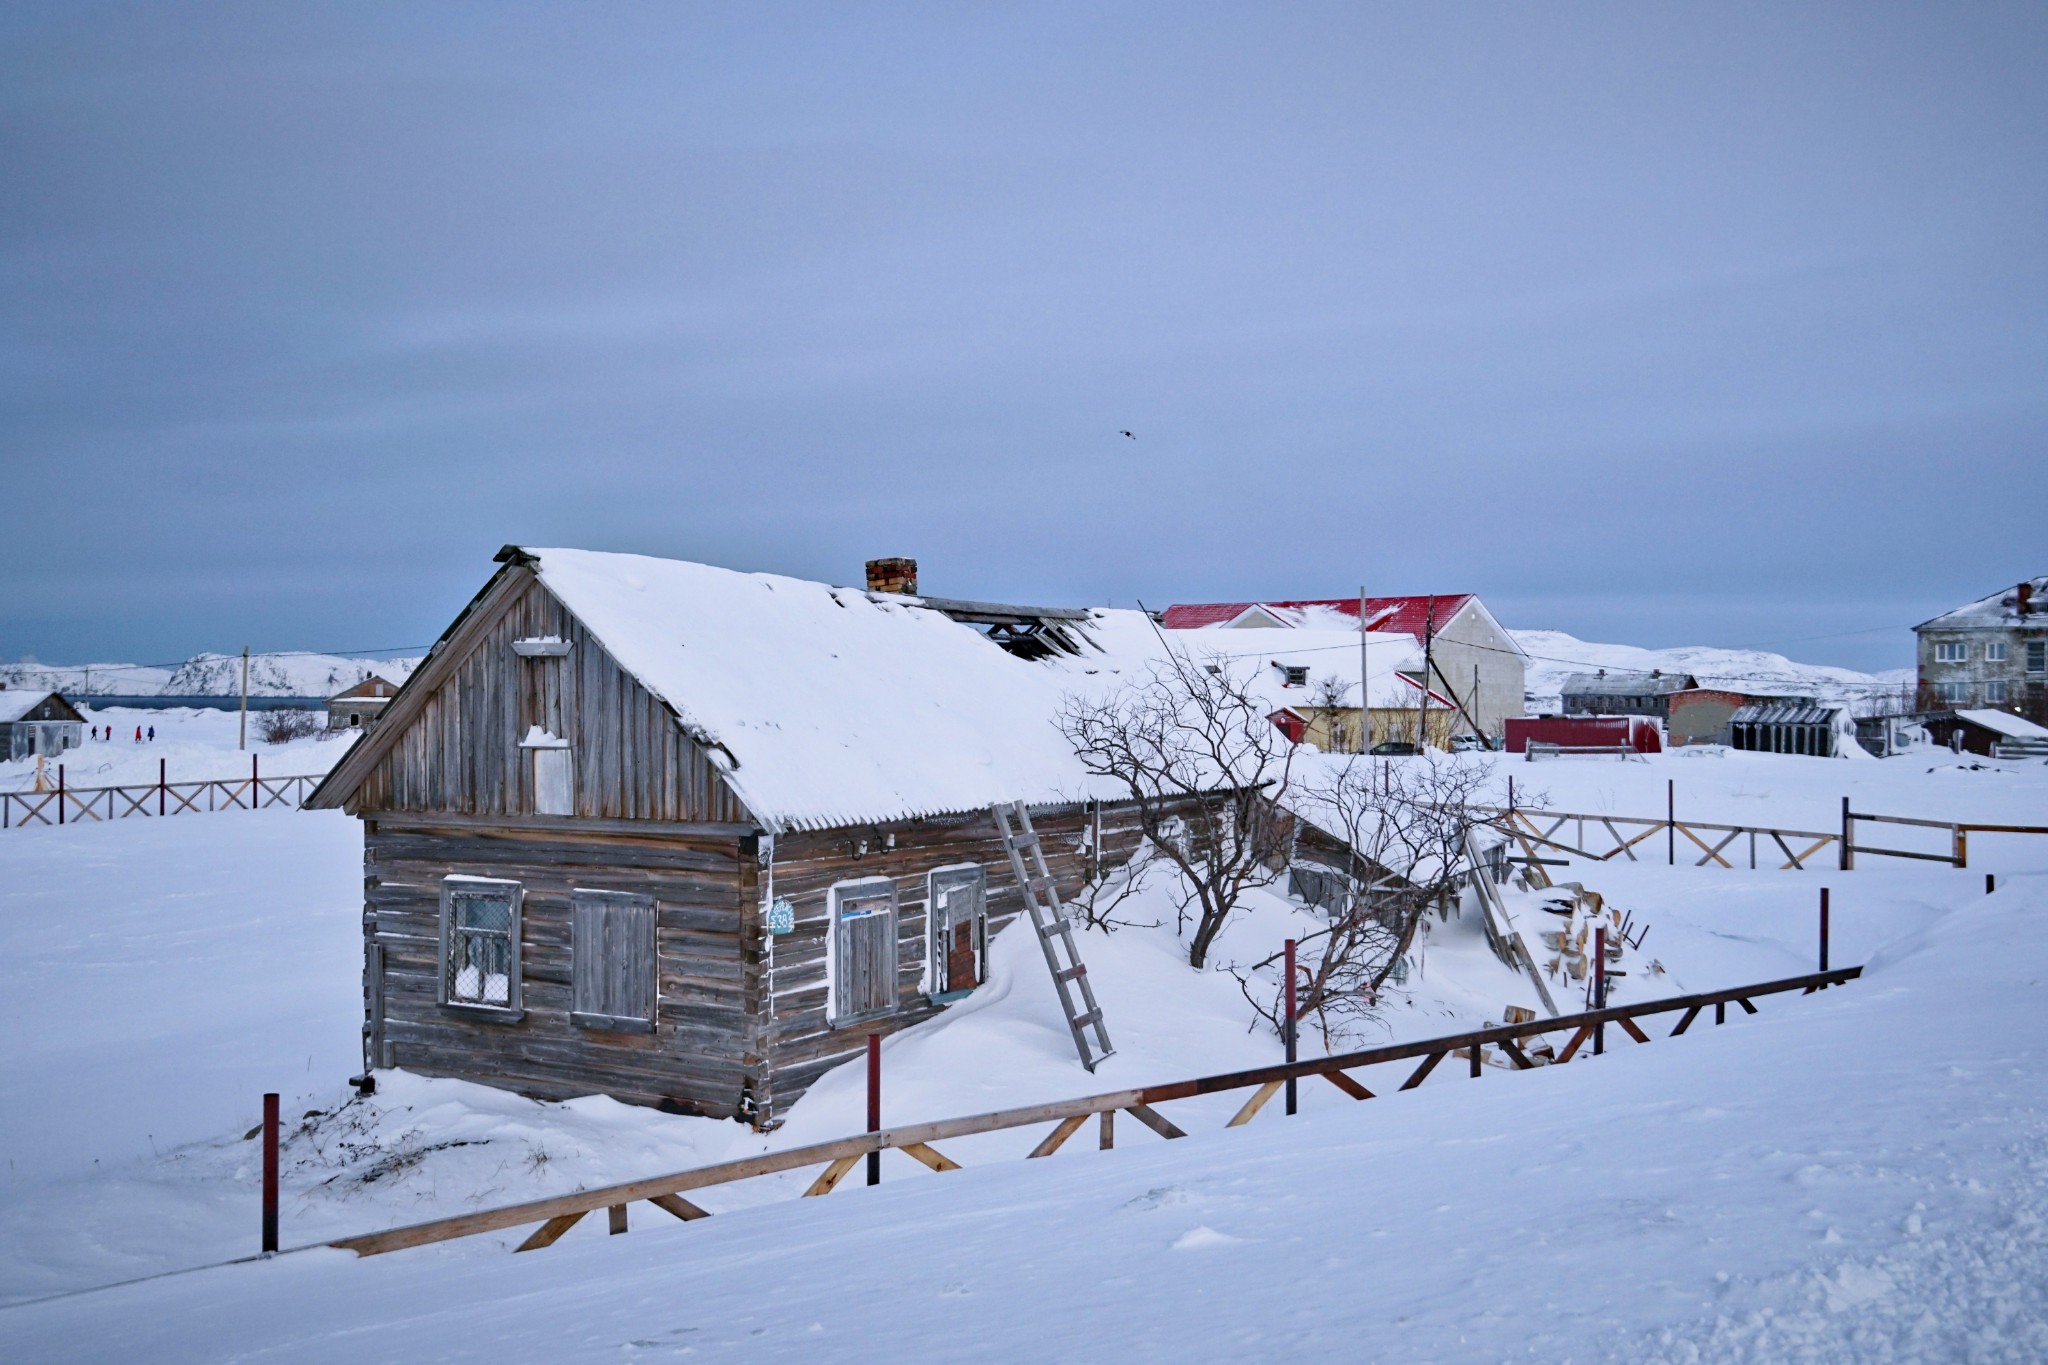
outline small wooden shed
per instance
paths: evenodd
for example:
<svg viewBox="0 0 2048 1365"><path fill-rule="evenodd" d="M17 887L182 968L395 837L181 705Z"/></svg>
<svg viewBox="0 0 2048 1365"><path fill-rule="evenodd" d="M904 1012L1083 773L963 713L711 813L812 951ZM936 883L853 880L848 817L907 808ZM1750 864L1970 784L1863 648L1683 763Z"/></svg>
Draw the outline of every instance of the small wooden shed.
<svg viewBox="0 0 2048 1365"><path fill-rule="evenodd" d="M998 800L1028 802L1063 898L1134 850L1141 834L1129 808L1099 796L1053 722L1064 679L916 599L642 556L506 547L500 568L306 804L356 814L364 828L365 1066L464 1078L550 1099L592 1094L767 1125L825 1071L858 1054L867 1035L919 1023L985 977L987 939L1023 906L989 807Z"/></svg>

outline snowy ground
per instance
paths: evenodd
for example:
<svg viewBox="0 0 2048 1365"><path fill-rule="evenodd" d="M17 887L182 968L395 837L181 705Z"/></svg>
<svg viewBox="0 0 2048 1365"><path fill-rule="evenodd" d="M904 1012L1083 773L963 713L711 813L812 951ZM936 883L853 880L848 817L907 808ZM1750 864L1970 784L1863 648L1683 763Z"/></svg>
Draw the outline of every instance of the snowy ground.
<svg viewBox="0 0 2048 1365"><path fill-rule="evenodd" d="M2046 1067L2025 1049L2048 935L2048 839L1973 843L1971 872L1893 862L1842 874L1603 865L1565 871L1635 912L1669 978L1630 977L1625 992L1697 989L1810 969L1816 887L1835 888L1835 961L1872 961L1866 981L1686 1039L1472 1088L1459 1072L1361 1107L1325 1085L1304 1088L1304 1114L1218 1132L1237 1096L1174 1107L1195 1138L1169 1146L1126 1124L1111 1155L1078 1140L1051 1163L1013 1161L1036 1132L945 1145L969 1169L940 1179L893 1153L884 1187L787 1204L794 1178L706 1194L720 1217L684 1228L637 1205L629 1239L581 1226L548 1253L510 1258L502 1236L359 1262L323 1251L0 1311L0 1358L255 1359L865 1358L892 1355L1235 1357L1319 1349L1372 1358L1729 1359L2041 1358ZM18 1300L245 1253L254 1242L256 1096L275 1087L304 1122L287 1148L286 1244L834 1136L860 1127L861 1079L849 1068L820 1083L773 1138L593 1100L545 1106L460 1083L391 1077L373 1101L344 1105L357 1059L359 849L353 824L331 813L238 813L0 835L1 1097L0 1297ZM1253 1064L1278 1055L1227 975L1192 976L1176 959L1168 928L1084 941L1121 1053L1092 1078L1075 1065L1034 950L1018 933L997 938L989 987L886 1049L885 1120L901 1123ZM1562 808L1656 815L1672 778L1685 814L1832 829L1845 792L1861 807L1931 817L2038 822L2048 815L2048 766L1681 755L1634 764L1598 758L1502 766ZM1391 1036L1423 1037L1493 1017L1527 990L1484 951L1470 917L1435 926ZM1268 898L1225 937L1221 957L1263 957L1299 913ZM2006 878L1987 899L1979 863Z"/></svg>
<svg viewBox="0 0 2048 1365"><path fill-rule="evenodd" d="M246 750L240 747L240 713L203 709L148 710L125 708L96 709L80 704L88 739L62 756L65 783L72 788L156 783L161 769L168 782L247 777L253 753L264 777L324 774L347 751L353 736L311 737L274 745L261 739L262 711L249 714ZM34 791L37 765L34 758L0 762L0 791ZM44 759L45 782L55 785L57 757ZM93 728L111 726L114 739L98 741L90 738ZM324 729L327 717L321 712L314 719ZM146 739L134 738L139 726ZM146 738L153 727L155 740Z"/></svg>
<svg viewBox="0 0 2048 1365"><path fill-rule="evenodd" d="M1525 690L1535 712L1558 710L1562 687L1572 675L1600 670L1687 673L1707 687L1724 687L1741 692L1810 696L1859 704L1897 697L1914 682L1915 670L1905 667L1869 674L1834 666L1806 664L1763 650L1700 646L1657 649L1583 641L1559 630L1517 630L1509 632L1528 656Z"/></svg>

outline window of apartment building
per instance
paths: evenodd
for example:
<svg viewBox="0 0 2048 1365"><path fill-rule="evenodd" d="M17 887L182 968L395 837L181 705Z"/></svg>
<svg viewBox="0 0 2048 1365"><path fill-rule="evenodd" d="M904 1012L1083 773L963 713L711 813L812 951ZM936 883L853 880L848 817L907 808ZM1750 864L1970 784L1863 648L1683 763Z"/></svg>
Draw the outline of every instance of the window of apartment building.
<svg viewBox="0 0 2048 1365"><path fill-rule="evenodd" d="M445 1005L517 1013L521 1008L519 947L522 888L518 882L459 876L444 879L441 890L440 941L440 1000Z"/></svg>
<svg viewBox="0 0 2048 1365"><path fill-rule="evenodd" d="M2007 661L2007 643L2002 641L1995 641L1986 643L1985 652L1985 658L1987 662L1999 663Z"/></svg>
<svg viewBox="0 0 2048 1365"><path fill-rule="evenodd" d="M1968 645L1962 642L1938 642L1935 647L1935 660L1941 663L1961 663L1967 660Z"/></svg>
<svg viewBox="0 0 2048 1365"><path fill-rule="evenodd" d="M2028 641L2026 645L2026 671L2031 674L2048 673L2048 641Z"/></svg>
<svg viewBox="0 0 2048 1365"><path fill-rule="evenodd" d="M1984 698L1987 703L1994 704L2004 704L2008 699L2008 684L2002 680L1992 680L1985 683Z"/></svg>
<svg viewBox="0 0 2048 1365"><path fill-rule="evenodd" d="M1946 681L1936 684L1937 694L1942 702L1952 704L1968 701L1969 686L1966 682L1954 681Z"/></svg>

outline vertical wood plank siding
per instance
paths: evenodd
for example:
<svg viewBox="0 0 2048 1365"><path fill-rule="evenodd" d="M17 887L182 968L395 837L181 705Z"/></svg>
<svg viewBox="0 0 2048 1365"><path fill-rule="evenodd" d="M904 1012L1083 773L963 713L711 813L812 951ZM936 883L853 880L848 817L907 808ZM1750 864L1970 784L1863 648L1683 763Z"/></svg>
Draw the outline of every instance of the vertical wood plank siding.
<svg viewBox="0 0 2048 1365"><path fill-rule="evenodd" d="M374 766L350 806L366 817L383 810L432 811L482 815L522 815L534 812L532 764L519 742L534 724L568 741L575 769L575 815L584 818L727 822L749 819L700 746L682 733L667 708L627 673L536 578L527 580L405 728L388 755ZM566 658L523 658L512 651L513 640L548 636L571 642Z"/></svg>

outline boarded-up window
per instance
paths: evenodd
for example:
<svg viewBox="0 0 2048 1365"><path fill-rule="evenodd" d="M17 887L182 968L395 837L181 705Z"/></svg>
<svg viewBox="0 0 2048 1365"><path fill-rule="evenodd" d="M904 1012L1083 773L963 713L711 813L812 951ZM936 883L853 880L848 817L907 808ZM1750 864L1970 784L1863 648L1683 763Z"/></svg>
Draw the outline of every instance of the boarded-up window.
<svg viewBox="0 0 2048 1365"><path fill-rule="evenodd" d="M653 900L645 895L577 889L572 894L572 1021L584 1027L644 1032L652 1032L656 1018L655 909Z"/></svg>
<svg viewBox="0 0 2048 1365"><path fill-rule="evenodd" d="M835 888L833 892L832 992L830 1014L833 1024L843 1024L894 1010L896 1002L896 912L893 882L874 880Z"/></svg>
<svg viewBox="0 0 2048 1365"><path fill-rule="evenodd" d="M520 1010L520 967L519 952L521 889L519 883L453 876L442 883L440 955L441 1000L444 1004L511 1011Z"/></svg>
<svg viewBox="0 0 2048 1365"><path fill-rule="evenodd" d="M574 775L573 752L565 747L532 748L534 808L536 815L574 815Z"/></svg>

